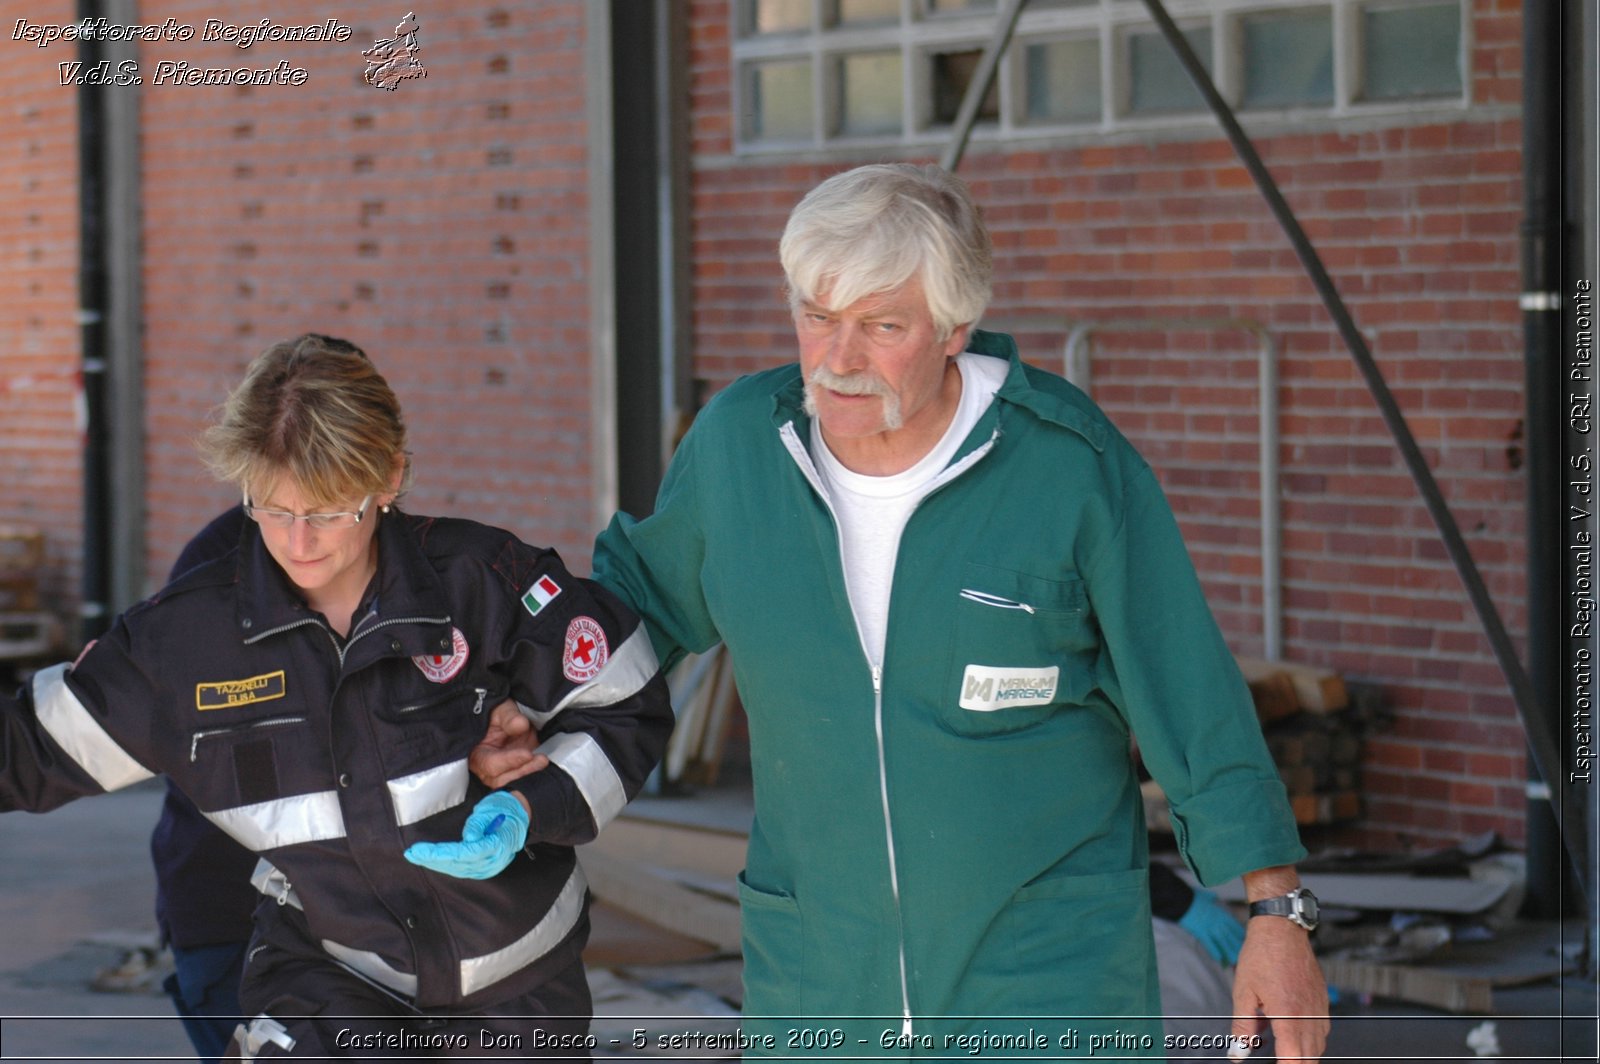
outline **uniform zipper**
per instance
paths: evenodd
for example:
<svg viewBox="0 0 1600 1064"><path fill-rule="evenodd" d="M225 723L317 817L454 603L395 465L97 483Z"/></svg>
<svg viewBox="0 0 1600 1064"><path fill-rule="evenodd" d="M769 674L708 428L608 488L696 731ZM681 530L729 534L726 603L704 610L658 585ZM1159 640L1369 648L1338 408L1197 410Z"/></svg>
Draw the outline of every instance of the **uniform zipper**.
<svg viewBox="0 0 1600 1064"><path fill-rule="evenodd" d="M385 627L403 624L449 624L452 618L445 616L440 618L420 617L407 617L384 620L368 628L357 630L342 646L326 623L317 617L308 617L268 630L247 638L243 641L245 645L250 645L289 630L306 625L315 625L327 634L333 646L342 671L348 652L359 640Z"/></svg>
<svg viewBox="0 0 1600 1064"><path fill-rule="evenodd" d="M459 697L460 692L452 691L442 696L423 702L400 707L397 712L402 715L415 712L445 704ZM482 713L488 690L481 687L473 688L476 698L472 713L477 716Z"/></svg>
<svg viewBox="0 0 1600 1064"><path fill-rule="evenodd" d="M898 957L902 1002L901 1041L908 1044L913 1034L913 1020L909 999L909 982L905 946L905 937L887 781L886 752L883 730L883 671L881 665L873 663L860 629L859 623L855 623L859 645L871 674L874 692L874 722L891 894L896 913L898 932ZM791 420L782 427L780 433L786 447L828 512L834 525L839 549L840 571L849 598L848 578L845 574L844 553L837 513ZM997 431L988 441L943 471L930 490L907 517L907 523L924 501L964 472L991 450L998 435Z"/></svg>
<svg viewBox="0 0 1600 1064"><path fill-rule="evenodd" d="M266 719L249 723L202 730L194 733L191 740L190 762L197 762L198 744L203 739L240 731L290 724L306 723L306 716L286 716Z"/></svg>
<svg viewBox="0 0 1600 1064"><path fill-rule="evenodd" d="M912 1015L909 1003L909 984L904 943L903 920L900 916L900 901L896 857L892 831L887 779L885 745L883 731L882 667L874 664L871 669L874 697L874 722L876 735L881 799L888 844L887 851L890 880L898 918L902 922L898 953L903 1012L901 1036L903 1042L908 1044L912 1034Z"/></svg>

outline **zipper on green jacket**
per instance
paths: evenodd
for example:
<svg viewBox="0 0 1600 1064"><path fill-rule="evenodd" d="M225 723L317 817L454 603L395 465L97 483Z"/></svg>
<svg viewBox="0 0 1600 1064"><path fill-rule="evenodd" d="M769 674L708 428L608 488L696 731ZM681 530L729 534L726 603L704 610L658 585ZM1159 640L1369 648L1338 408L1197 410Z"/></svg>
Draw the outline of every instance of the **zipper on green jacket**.
<svg viewBox="0 0 1600 1064"><path fill-rule="evenodd" d="M891 891L896 909L899 971L902 994L902 1043L909 1043L912 1033L912 1017L909 1001L909 982L906 962L903 917L901 913L896 859L893 837L887 780L885 745L883 731L882 667L873 663L871 670L874 698L874 724L876 736L881 799L886 835L886 841Z"/></svg>
<svg viewBox="0 0 1600 1064"><path fill-rule="evenodd" d="M891 895L896 914L899 973L902 996L901 1044L909 1044L913 1034L913 1020L909 999L909 978L906 958L904 921L901 905L888 787L882 711L883 671L880 664L874 663L856 621L858 641L870 670L874 692L874 721ZM834 525L840 556L840 570L848 600L850 592L837 513L793 422L789 421L780 427L780 439L827 510ZM999 434L995 431L989 440L942 471L912 512L952 480L964 473L992 449Z"/></svg>

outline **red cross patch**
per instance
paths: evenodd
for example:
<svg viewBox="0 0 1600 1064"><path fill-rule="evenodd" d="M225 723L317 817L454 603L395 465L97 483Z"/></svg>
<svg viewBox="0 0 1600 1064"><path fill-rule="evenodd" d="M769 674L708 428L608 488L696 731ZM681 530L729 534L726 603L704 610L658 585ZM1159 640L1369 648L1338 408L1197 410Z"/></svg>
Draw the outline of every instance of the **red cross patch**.
<svg viewBox="0 0 1600 1064"><path fill-rule="evenodd" d="M600 625L589 616L577 616L569 623L565 637L563 652L563 674L574 683L586 682L598 674L608 660L609 650L605 635Z"/></svg>
<svg viewBox="0 0 1600 1064"><path fill-rule="evenodd" d="M467 661L469 653L468 645L464 635L458 628L452 627L452 652L447 655L422 655L413 657L412 660L428 679L435 683L445 683L455 677L460 671Z"/></svg>

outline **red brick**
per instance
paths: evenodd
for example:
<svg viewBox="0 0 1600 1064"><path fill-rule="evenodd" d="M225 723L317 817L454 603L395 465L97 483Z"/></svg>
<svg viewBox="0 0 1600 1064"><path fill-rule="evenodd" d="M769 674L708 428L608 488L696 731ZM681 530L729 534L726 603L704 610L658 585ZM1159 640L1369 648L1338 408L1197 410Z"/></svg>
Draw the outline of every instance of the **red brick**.
<svg viewBox="0 0 1600 1064"><path fill-rule="evenodd" d="M485 516L586 559L592 526L586 416L588 387L586 126L582 80L583 3L513 2L423 18L424 61L465 70L506 55L505 74L403 85L393 96L364 90L330 50L297 107L272 94L147 94L144 101L150 573L159 574L182 538L228 499L198 475L187 439L254 349L282 333L316 326L367 342L402 390L419 444L418 507L483 498ZM1051 316L1063 324L1027 340L1032 361L1056 365L1068 322L1138 316L1233 316L1265 322L1279 348L1289 657L1318 652L1386 690L1397 720L1367 759L1464 755L1468 782L1502 788L1515 782L1519 728L1463 592L1367 393L1294 256L1223 137L1153 130L1115 142L980 144L963 163L995 231L995 319ZM1335 276L1459 513L1500 606L1521 632L1522 485L1503 465L1510 429L1522 412L1521 323L1515 304L1520 213L1520 22L1515 5L1483 4L1473 10L1473 104L1502 112L1361 121L1307 118L1303 132L1261 138L1259 146ZM41 88L14 110L19 150L0 163L15 220L0 242L20 268L0 279L0 329L11 387L0 384L0 522L38 516L52 526L52 584L71 602L77 563L76 448L71 419L76 257L72 101ZM790 205L820 178L866 156L928 158L937 148L773 157L732 155L729 9L721 0L689 3L693 373L713 391L736 375L793 358L773 248ZM1095 394L1162 472L1230 641L1258 640L1252 344L1233 337L1156 336L1096 347ZM1394 774L1380 778L1370 800L1359 832L1374 839L1439 839L1478 822L1520 828L1521 802L1510 792L1412 795ZM17 49L5 85L47 84L55 61L49 51ZM455 432L438 411L468 408L486 419L480 435ZM361 4L349 19L378 34L394 14ZM303 0L274 15L287 22L314 6ZM433 165L390 165L431 150ZM488 480L518 484L517 492L484 491ZM173 9L205 18L197 0Z"/></svg>

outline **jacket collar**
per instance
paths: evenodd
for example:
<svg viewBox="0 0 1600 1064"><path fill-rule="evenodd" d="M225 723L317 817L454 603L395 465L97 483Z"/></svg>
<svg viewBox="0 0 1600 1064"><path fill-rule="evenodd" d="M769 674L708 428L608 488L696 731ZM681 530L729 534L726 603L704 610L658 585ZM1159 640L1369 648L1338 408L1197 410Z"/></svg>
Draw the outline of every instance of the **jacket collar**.
<svg viewBox="0 0 1600 1064"><path fill-rule="evenodd" d="M966 351L1005 359L1009 365L1007 376L996 396L996 408L1004 404L1026 410L1041 419L1081 435L1098 452L1103 452L1106 444L1107 426L1098 418L1091 416L1082 399L1076 402L1067 396L1079 394L1074 391L1061 394L1040 389L1029 378L1034 371L1022 363L1016 343L1010 335L973 329ZM793 421L801 440L809 440L810 419L803 409L804 381L796 363L773 396L773 423L778 426ZM980 422L977 430L962 447L957 459L989 438L997 426L1003 427L1005 411L993 409Z"/></svg>
<svg viewBox="0 0 1600 1064"><path fill-rule="evenodd" d="M388 515L374 514L380 520L375 538L378 545L378 559L376 605L382 618L446 618L451 613L438 573L426 559L416 532L430 521L393 510ZM269 554L255 522L246 521L239 549L236 627L243 639L257 638L263 633L309 621L322 622ZM358 621L375 602L370 596L358 610Z"/></svg>

